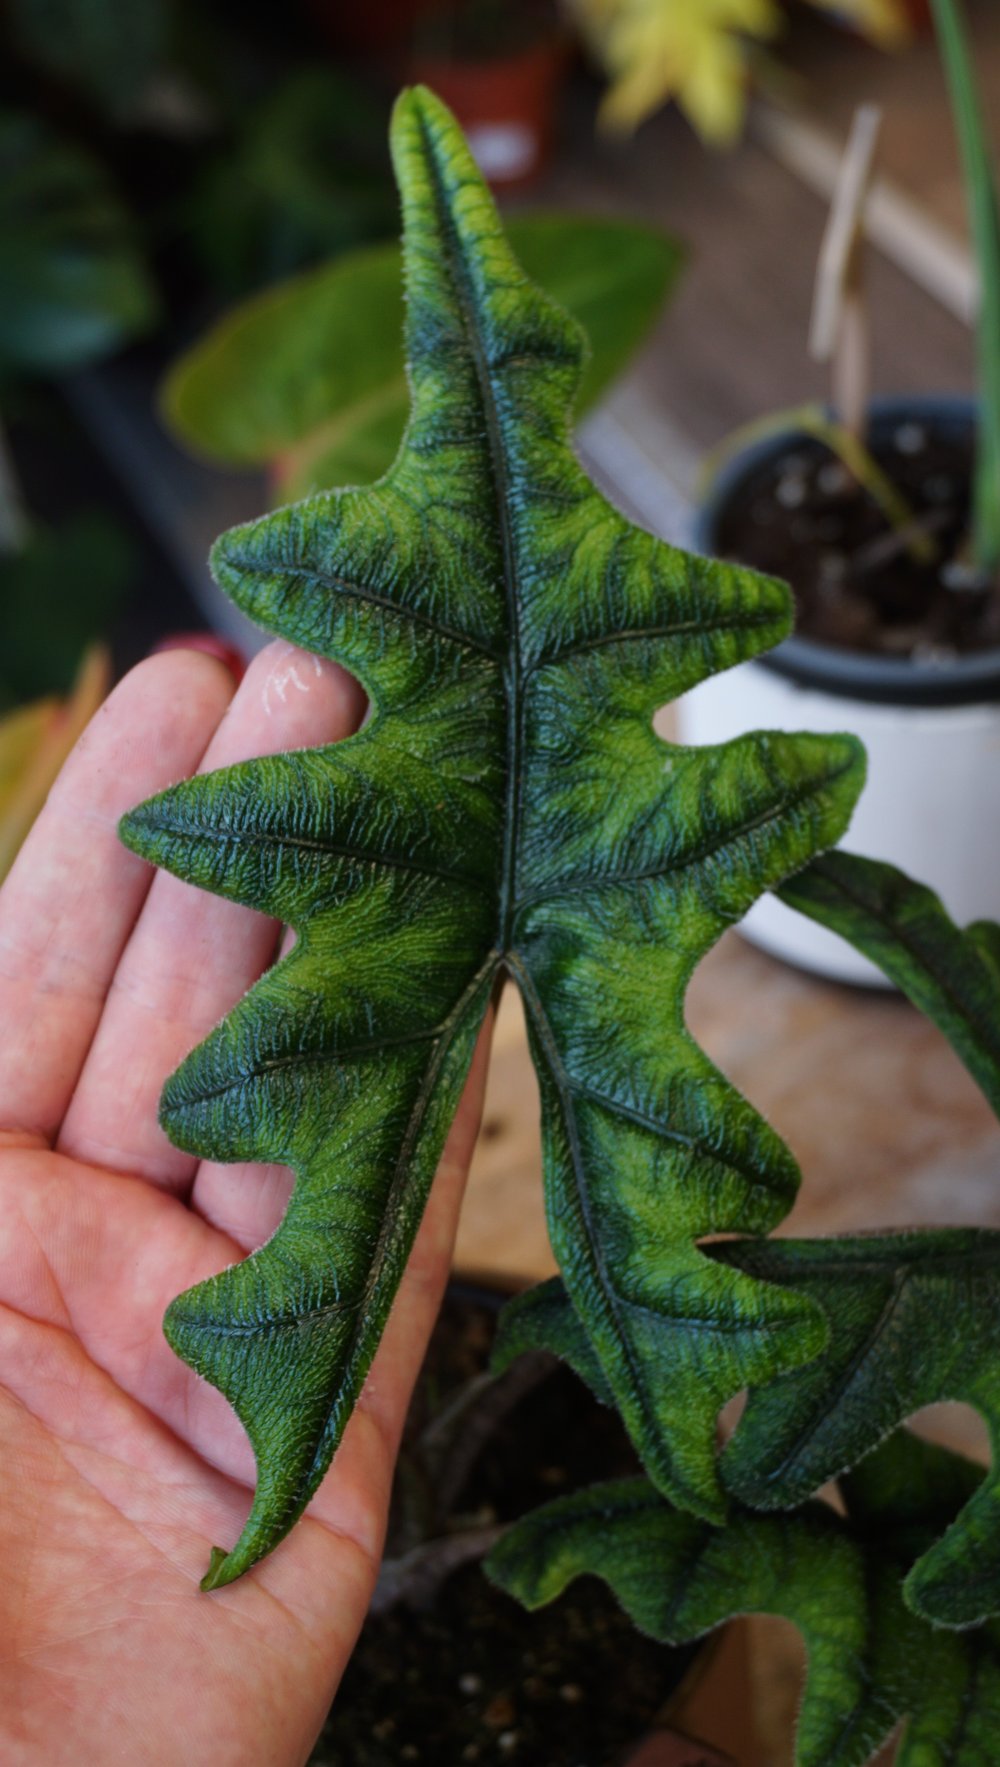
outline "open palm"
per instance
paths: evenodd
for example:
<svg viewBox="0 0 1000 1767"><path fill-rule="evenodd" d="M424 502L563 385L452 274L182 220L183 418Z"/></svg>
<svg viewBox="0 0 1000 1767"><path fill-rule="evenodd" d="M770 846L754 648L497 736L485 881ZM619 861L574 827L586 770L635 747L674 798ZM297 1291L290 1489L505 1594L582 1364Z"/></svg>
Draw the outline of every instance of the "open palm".
<svg viewBox="0 0 1000 1767"><path fill-rule="evenodd" d="M303 1521L275 1555L241 1582L207 1597L197 1588L212 1544L231 1544L246 1517L255 1470L248 1442L226 1402L175 1358L161 1334L162 1315L171 1297L259 1245L280 1221L291 1180L285 1171L199 1163L171 1148L155 1120L162 1080L271 962L280 930L265 918L156 874L117 843L115 827L122 810L199 767L336 739L355 728L364 705L358 687L336 667L277 643L259 656L236 694L222 665L195 652L171 651L133 670L95 719L65 769L0 895L0 1757L9 1766L119 1763L281 1767L305 1760L359 1629L374 1582L399 1429L447 1271L458 1201L478 1122L485 1048L482 1044L385 1339L336 1461Z"/></svg>

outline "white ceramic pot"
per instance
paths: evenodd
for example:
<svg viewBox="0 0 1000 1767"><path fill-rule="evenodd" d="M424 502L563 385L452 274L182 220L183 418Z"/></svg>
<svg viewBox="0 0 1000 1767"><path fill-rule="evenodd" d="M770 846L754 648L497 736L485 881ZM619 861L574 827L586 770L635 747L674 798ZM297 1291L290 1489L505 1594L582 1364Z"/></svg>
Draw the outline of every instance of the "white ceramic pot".
<svg viewBox="0 0 1000 1767"><path fill-rule="evenodd" d="M846 849L890 862L934 888L960 925L979 918L1000 919L1000 652L979 652L945 665L864 655L792 637L765 660L754 661L702 684L679 703L678 739L693 746L719 742L755 729L854 733L868 751L868 780L844 843ZM840 939L766 895L749 913L740 930L762 948L826 977L871 985L885 984L880 971ZM787 446L787 437L742 454L723 474L701 516L698 538L701 551L713 555L718 520L729 499L771 454ZM910 421L971 426L975 411L968 401L889 401L874 409L873 425Z"/></svg>

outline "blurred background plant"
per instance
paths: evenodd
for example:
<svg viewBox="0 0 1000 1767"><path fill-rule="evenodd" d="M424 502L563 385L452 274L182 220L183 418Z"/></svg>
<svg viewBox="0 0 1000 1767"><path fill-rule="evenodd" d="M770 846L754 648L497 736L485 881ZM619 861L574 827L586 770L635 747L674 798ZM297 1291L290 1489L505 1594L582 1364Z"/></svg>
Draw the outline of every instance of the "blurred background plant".
<svg viewBox="0 0 1000 1767"><path fill-rule="evenodd" d="M162 386L162 414L182 444L215 465L268 468L276 502L334 486L373 480L389 467L401 437L409 403L402 348L403 304L399 247L392 243L356 252L274 287L231 310L175 363ZM661 231L636 223L560 214L534 214L510 220L511 241L526 271L579 319L588 334L590 351L577 414L590 409L626 364L657 318L682 265L681 247Z"/></svg>
<svg viewBox="0 0 1000 1767"><path fill-rule="evenodd" d="M786 23L783 8L773 0L564 0L566 11L608 77L610 83L598 114L609 129L630 131L670 100L676 100L699 134L712 145L728 145L741 133L752 74L765 66L760 47L777 39ZM807 0L810 4L846 20L883 48L896 48L908 38L911 15L904 0Z"/></svg>

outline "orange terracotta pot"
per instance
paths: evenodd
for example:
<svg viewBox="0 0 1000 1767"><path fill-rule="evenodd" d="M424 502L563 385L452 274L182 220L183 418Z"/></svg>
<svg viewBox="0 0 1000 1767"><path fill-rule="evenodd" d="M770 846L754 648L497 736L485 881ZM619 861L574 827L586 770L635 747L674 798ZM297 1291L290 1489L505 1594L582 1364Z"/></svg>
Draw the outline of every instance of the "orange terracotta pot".
<svg viewBox="0 0 1000 1767"><path fill-rule="evenodd" d="M527 185L541 172L551 151L557 96L567 59L567 47L560 38L541 40L520 52L490 60L462 61L433 56L417 56L410 67L411 78L430 87L453 111L465 131L475 157L489 183L498 189Z"/></svg>

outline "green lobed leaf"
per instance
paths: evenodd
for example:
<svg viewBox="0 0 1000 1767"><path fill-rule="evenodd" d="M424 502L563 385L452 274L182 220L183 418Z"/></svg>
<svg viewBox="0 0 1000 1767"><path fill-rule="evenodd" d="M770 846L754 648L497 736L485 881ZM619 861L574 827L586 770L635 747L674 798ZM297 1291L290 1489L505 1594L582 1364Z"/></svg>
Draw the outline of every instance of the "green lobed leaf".
<svg viewBox="0 0 1000 1767"><path fill-rule="evenodd" d="M900 1578L929 1518L934 1526L968 1495L979 1469L911 1437L899 1436L847 1488L848 1522L814 1502L793 1514L771 1517L740 1511L721 1529L672 1509L645 1479L595 1486L539 1509L516 1523L485 1560L489 1577L530 1609L552 1602L578 1575L597 1575L607 1583L639 1628L665 1643L692 1641L740 1613L769 1613L791 1620L805 1637L809 1664L798 1721L795 1758L797 1767L861 1767L905 1719L896 1767L988 1767L993 1760L1000 1712L1000 1629L993 1625L962 1635L937 1631L908 1611L901 1597Z"/></svg>
<svg viewBox="0 0 1000 1767"><path fill-rule="evenodd" d="M62 372L85 365L148 326L156 315L156 298L133 241L127 218L110 188L102 168L85 153L52 133L45 125L26 113L0 110L0 371Z"/></svg>
<svg viewBox="0 0 1000 1767"><path fill-rule="evenodd" d="M456 123L432 95L418 88L398 103L392 138L404 209L411 418L392 471L372 489L320 496L224 535L212 554L217 579L261 626L353 669L371 696L374 715L358 736L332 747L248 762L170 789L123 819L126 843L184 878L291 923L298 942L166 1083L161 1121L177 1144L210 1158L286 1162L298 1178L283 1226L260 1252L175 1301L165 1323L171 1344L234 1403L258 1455L258 1493L237 1548L214 1563L209 1586L237 1577L289 1530L324 1473L368 1369L410 1248L489 998L506 975L522 990L542 1095L546 1206L553 1248L615 1400L653 1477L680 1502L717 1517L726 1504L715 1466L714 1416L730 1394L818 1353L827 1329L813 1303L708 1260L694 1242L706 1233L765 1233L789 1208L799 1177L788 1149L707 1060L684 1026L683 997L696 962L757 896L841 836L861 782L864 762L854 738L760 734L701 751L664 745L651 728L654 710L704 677L773 645L791 622L787 589L747 571L685 555L631 526L587 481L572 451L569 416L584 357L580 329L520 272Z"/></svg>
<svg viewBox="0 0 1000 1767"><path fill-rule="evenodd" d="M856 1465L900 1423L926 1405L943 1400L965 1401L981 1412L990 1429L994 1465L947 1533L919 1560L907 1582L907 1599L915 1610L940 1625L966 1626L1000 1610L1000 1232L950 1230L853 1239L732 1244L713 1248L720 1263L795 1290L825 1310L833 1327L828 1345L816 1361L750 1393L746 1412L723 1457L725 1483L743 1502L765 1509L792 1507L828 1479Z"/></svg>
<svg viewBox="0 0 1000 1767"><path fill-rule="evenodd" d="M282 492L289 497L340 484L370 482L390 467L405 426L409 398L402 351L404 321L399 246L393 243L352 252L253 298L231 312L173 366L161 390L165 420L186 446L222 465L276 465ZM591 345L577 402L580 410L592 405L619 373L653 323L680 268L681 249L662 232L637 223L558 214L515 217L508 226L510 241L527 274L560 301L586 327Z"/></svg>
<svg viewBox="0 0 1000 1767"><path fill-rule="evenodd" d="M960 931L931 890L892 866L839 851L818 858L777 892L788 905L840 935L876 964L945 1035L994 1108L1000 1115L1000 926L984 920Z"/></svg>
<svg viewBox="0 0 1000 1767"><path fill-rule="evenodd" d="M783 1517L738 1511L722 1529L671 1508L646 1479L627 1479L578 1491L516 1522L485 1560L489 1578L530 1609L554 1601L577 1576L602 1577L640 1629L663 1643L687 1643L742 1613L774 1613L798 1626L810 1656L794 1748L797 1767L861 1767L905 1718L897 1767L990 1767L1000 1718L1000 1628L991 1625L969 1634L940 1633L908 1611L901 1597L901 1574L921 1538L969 1494L978 1470L952 1454L901 1434L846 1487L848 1522L822 1503Z"/></svg>
<svg viewBox="0 0 1000 1767"><path fill-rule="evenodd" d="M546 1351L565 1360L588 1386L599 1401L608 1406L614 1406L614 1398L581 1319L570 1301L563 1283L557 1276L514 1297L505 1305L500 1315L491 1357L491 1371L495 1376L505 1372L517 1358L532 1352Z"/></svg>

